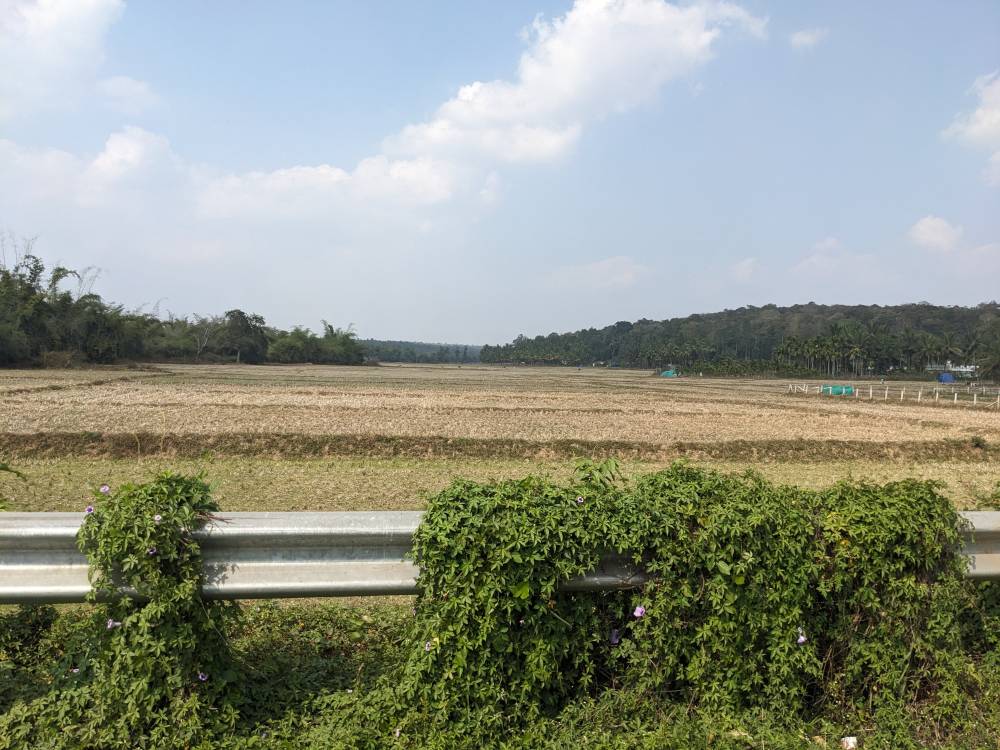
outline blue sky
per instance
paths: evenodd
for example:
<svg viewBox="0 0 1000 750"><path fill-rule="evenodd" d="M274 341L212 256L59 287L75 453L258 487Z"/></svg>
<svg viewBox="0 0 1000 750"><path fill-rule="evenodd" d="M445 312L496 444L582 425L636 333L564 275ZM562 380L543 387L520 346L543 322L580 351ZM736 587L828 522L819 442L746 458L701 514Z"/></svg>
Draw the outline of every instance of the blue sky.
<svg viewBox="0 0 1000 750"><path fill-rule="evenodd" d="M37 239L36 250L49 260L102 269L97 288L108 299L180 315L244 308L278 325L352 324L365 337L497 343L517 336L776 302L973 304L998 297L1000 266L1000 7L996 2L667 3L662 0L341 3L123 2L116 0L0 0L0 229Z"/></svg>

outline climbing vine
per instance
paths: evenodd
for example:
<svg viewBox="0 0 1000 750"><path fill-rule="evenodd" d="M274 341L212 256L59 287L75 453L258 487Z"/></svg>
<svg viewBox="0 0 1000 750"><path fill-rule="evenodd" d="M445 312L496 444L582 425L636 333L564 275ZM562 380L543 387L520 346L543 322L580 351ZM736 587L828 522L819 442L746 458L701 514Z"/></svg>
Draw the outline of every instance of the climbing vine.
<svg viewBox="0 0 1000 750"><path fill-rule="evenodd" d="M78 537L91 565L93 613L60 632L74 633L43 676L27 663L60 639L39 634L59 622L50 608L10 613L0 624L0 676L31 674L33 688L15 697L0 695L0 748L347 747L561 747L600 724L595 747L650 747L748 747L746 727L767 727L782 747L801 747L802 728L861 727L868 746L919 747L926 738L996 737L1000 684L1000 587L975 585L965 577L960 518L936 483L909 480L881 485L847 481L821 491L774 485L755 473L723 474L681 463L627 482L616 462L580 460L569 482L537 477L482 483L460 480L430 499L411 552L421 571L412 619L391 632L392 655L364 690L345 689L344 674L322 689L304 691L305 677L289 674L289 660L238 670L227 635L245 628L235 606L201 599L202 565L196 530L218 511L202 478L164 474L147 484L97 489ZM312 647L334 659L366 650L371 617L334 619L310 635ZM595 592L585 579L609 559L649 575L623 580L618 591ZM309 629L299 614L287 637Z"/></svg>
<svg viewBox="0 0 1000 750"><path fill-rule="evenodd" d="M200 547L192 533L217 510L203 479L167 473L144 485L127 484L113 490L105 484L95 491L94 501L87 505L77 544L89 559L92 590L87 599L97 605L88 621L93 631L80 651L65 654L55 675L58 689L29 704L15 706L0 728L16 747L34 743L62 747L136 748L189 747L234 727L238 697L224 629L236 612L234 604L204 601L200 595L202 572Z"/></svg>
<svg viewBox="0 0 1000 750"><path fill-rule="evenodd" d="M961 647L961 617L972 601L960 554L960 518L934 482L842 483L821 492L772 485L757 474L725 475L680 463L627 484L612 463L579 462L575 479L566 485L535 478L486 484L459 481L431 500L413 549L422 571L412 650L397 691L413 724L435 719L443 726L468 721L486 731L507 731L539 715L551 714L573 698L591 696L611 687L625 687L722 711L762 709L790 716L877 711L899 714L908 705L930 700L923 718L943 727L961 722L978 683L975 667ZM571 580L595 568L601 556L611 554L644 564L653 580L621 593L570 593Z"/></svg>

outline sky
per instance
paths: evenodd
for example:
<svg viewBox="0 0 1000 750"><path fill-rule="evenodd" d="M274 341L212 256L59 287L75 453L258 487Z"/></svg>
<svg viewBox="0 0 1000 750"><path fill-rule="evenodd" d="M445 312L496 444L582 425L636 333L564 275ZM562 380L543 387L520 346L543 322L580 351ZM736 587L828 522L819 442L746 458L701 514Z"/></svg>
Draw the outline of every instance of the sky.
<svg viewBox="0 0 1000 750"><path fill-rule="evenodd" d="M0 0L0 229L10 238L35 238L34 250L48 262L100 270L94 290L125 307L181 316L241 309L262 314L272 326L352 325L361 337L499 344L515 337L774 303L895 304L909 302L968 305L1000 298L1000 4L993 0L667 3L663 0L311 2L60 0Z"/></svg>

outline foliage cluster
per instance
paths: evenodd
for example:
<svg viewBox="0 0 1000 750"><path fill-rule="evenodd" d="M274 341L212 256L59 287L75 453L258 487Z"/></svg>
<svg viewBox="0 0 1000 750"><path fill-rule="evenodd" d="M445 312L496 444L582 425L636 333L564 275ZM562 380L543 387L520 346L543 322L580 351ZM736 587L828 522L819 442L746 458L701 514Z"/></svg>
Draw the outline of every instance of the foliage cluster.
<svg viewBox="0 0 1000 750"><path fill-rule="evenodd" d="M84 625L90 632L75 651L64 653L50 671L51 689L33 701L16 703L0 723L0 747L52 746L65 747L135 748L186 747L233 729L237 718L238 686L224 632L236 610L234 604L201 600L201 548L191 533L217 509L203 480L165 473L145 485L124 485L112 494L106 485L95 492L95 504L89 506L77 542L88 557L93 588L88 599L96 604ZM134 596L121 593L129 588Z"/></svg>
<svg viewBox="0 0 1000 750"><path fill-rule="evenodd" d="M576 483L561 486L536 478L486 485L458 482L432 501L414 547L422 569L415 642L399 691L429 721L442 721L441 731L479 709L475 725L497 732L510 732L520 720L548 714L569 702L617 685L726 713L759 709L786 716L875 714L894 717L904 738L913 733L904 720L909 707L922 703L922 724L943 732L971 719L980 677L962 642L962 616L977 606L963 575L958 516L933 482L908 481L879 485L843 483L821 492L773 486L758 475L725 476L679 464L626 485L615 477L615 465L582 463ZM602 551L643 563L655 579L637 590L611 594L570 594L562 584L594 568Z"/></svg>
<svg viewBox="0 0 1000 750"><path fill-rule="evenodd" d="M7 264L0 256L0 366L42 362L64 367L80 362L107 363L123 360L174 360L261 362L306 362L340 364L360 364L364 359L364 349L351 330L343 330L324 322L321 337L302 327L287 331L267 326L263 317L234 308L223 315L161 318L156 312L126 311L123 306L108 303L91 290L97 274L93 268L79 272L59 266L46 270L44 262L34 254L30 241L10 249L11 261ZM76 280L76 290L64 288L71 280Z"/></svg>
<svg viewBox="0 0 1000 750"><path fill-rule="evenodd" d="M148 545L185 554L195 544L189 532L212 508L201 482L167 475L146 486L122 488L80 538L95 557L97 591L108 584L108 573L150 595L146 605L115 599L100 616L123 622L111 630L90 627L94 618L81 618L40 696L22 695L0 720L0 737L28 737L39 746L123 746L116 728L130 727L133 745L252 748L512 747L820 747L847 733L861 734L866 747L981 747L1000 738L1000 588L973 584L964 577L959 518L935 482L842 483L820 492L772 485L756 474L722 475L681 463L627 483L614 462L580 461L573 481L560 483L537 477L483 484L460 480L431 500L412 553L422 570L413 618L264 606L237 620L223 607L200 614L191 598L170 595L192 580L194 557L177 558L169 584ZM574 581L610 554L651 572L651 581L615 592L571 591ZM44 612L21 618L7 649L30 653L49 621ZM170 509L174 533L146 521L167 496L186 499ZM80 648L92 651L80 688L67 685L66 666L80 664ZM157 708L129 717L127 696L150 697ZM167 642L178 656L160 672L149 671ZM162 602L181 618L154 621ZM241 641L235 661L222 632ZM109 742L91 733L98 714ZM101 701L112 694L125 700L116 710ZM190 680L193 669L211 675L205 683ZM180 638L178 629L190 622L201 624ZM28 669L19 654L14 669Z"/></svg>
<svg viewBox="0 0 1000 750"><path fill-rule="evenodd" d="M971 307L944 307L925 303L890 306L797 305L789 307L767 305L659 321L619 322L603 328L529 338L523 335L507 345L482 347L481 361L585 365L599 362L628 367L650 368L677 365L688 371L728 375L776 372L786 374L807 371L833 376L862 375L900 371L920 374L928 363L978 363L983 377L1000 377L1000 304L993 302Z"/></svg>
<svg viewBox="0 0 1000 750"><path fill-rule="evenodd" d="M361 343L365 348L367 356L374 361L418 363L470 363L479 361L480 346L472 345L455 345L419 342L364 339Z"/></svg>

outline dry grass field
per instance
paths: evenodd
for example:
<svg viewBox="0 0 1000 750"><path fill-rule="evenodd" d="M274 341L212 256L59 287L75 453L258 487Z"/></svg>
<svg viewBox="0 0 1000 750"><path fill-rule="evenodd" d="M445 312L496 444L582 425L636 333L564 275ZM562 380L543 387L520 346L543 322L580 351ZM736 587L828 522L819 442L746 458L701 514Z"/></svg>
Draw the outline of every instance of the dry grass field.
<svg viewBox="0 0 1000 750"><path fill-rule="evenodd" d="M647 471L681 457L726 470L756 468L776 481L822 487L846 476L884 480L909 476L943 480L957 503L971 506L992 494L1000 478L1000 412L963 406L884 402L788 394L786 381L656 378L648 372L603 369L416 366L363 367L166 365L146 370L0 371L0 459L12 462L28 476L28 482L0 474L0 492L14 509L56 510L77 508L95 484L144 479L160 469L204 470L228 509L327 509L420 507L422 494L438 490L456 476L483 479L542 472L565 475L573 455L620 456L630 473Z"/></svg>

